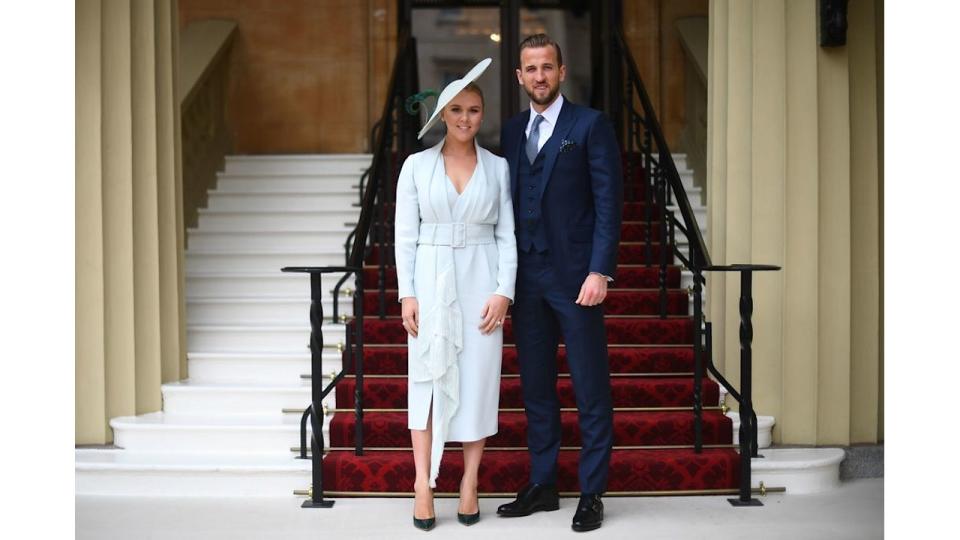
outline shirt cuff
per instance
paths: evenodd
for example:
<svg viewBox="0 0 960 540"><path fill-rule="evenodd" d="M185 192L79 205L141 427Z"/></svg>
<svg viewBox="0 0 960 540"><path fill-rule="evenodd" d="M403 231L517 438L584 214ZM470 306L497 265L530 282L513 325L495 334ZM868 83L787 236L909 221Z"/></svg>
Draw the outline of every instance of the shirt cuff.
<svg viewBox="0 0 960 540"><path fill-rule="evenodd" d="M605 278L609 282L611 282L615 280L611 277L601 273L597 272L590 272L590 274L594 275L598 275Z"/></svg>

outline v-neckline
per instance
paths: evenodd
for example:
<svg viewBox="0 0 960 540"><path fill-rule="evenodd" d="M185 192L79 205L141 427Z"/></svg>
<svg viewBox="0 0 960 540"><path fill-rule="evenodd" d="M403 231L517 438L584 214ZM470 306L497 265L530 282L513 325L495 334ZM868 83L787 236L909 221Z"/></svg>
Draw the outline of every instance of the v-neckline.
<svg viewBox="0 0 960 540"><path fill-rule="evenodd" d="M441 151L440 156L444 171L444 175L447 182L451 184L455 192L457 192L458 198L464 194L473 182L474 178L479 167L480 161L479 152L477 155L477 160L473 170L468 178L468 180L464 186L463 191L459 191L456 189L456 185L452 178L448 174L446 166L445 158L442 153L442 148Z"/></svg>

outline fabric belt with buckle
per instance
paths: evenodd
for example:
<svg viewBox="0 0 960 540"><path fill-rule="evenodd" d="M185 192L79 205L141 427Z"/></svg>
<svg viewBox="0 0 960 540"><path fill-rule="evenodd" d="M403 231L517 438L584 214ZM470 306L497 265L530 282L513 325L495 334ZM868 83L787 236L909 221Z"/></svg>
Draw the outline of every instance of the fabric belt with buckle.
<svg viewBox="0 0 960 540"><path fill-rule="evenodd" d="M490 224L458 223L421 223L419 231L418 244L427 245L450 246L454 248L462 248L468 245L489 244L495 242L494 225Z"/></svg>

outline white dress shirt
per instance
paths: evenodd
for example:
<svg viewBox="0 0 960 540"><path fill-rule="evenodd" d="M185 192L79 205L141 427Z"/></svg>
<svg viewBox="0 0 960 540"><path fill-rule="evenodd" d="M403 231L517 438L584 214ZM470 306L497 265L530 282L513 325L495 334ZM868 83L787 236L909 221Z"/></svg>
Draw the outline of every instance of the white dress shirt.
<svg viewBox="0 0 960 540"><path fill-rule="evenodd" d="M538 152L539 152L552 135L556 125L564 100L561 93L554 102L550 105L541 113L537 113L533 106L533 102L530 103L530 116L525 131L528 140L530 137L530 132L535 118L538 114L542 115L544 119L539 126Z"/></svg>

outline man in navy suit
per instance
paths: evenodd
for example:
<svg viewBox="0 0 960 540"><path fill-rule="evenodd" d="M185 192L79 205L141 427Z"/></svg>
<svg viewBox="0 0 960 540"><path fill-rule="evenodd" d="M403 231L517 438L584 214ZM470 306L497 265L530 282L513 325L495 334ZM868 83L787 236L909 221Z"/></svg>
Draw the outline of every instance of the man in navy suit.
<svg viewBox="0 0 960 540"><path fill-rule="evenodd" d="M620 150L611 124L601 112L569 102L559 92L565 73L560 46L545 34L536 34L522 41L517 79L531 100L530 109L507 121L501 130L501 148L510 166L518 250L518 269L516 295L512 313L520 366L532 476L513 502L500 506L497 513L505 517L525 516L537 511L558 510L557 463L561 441L560 407L556 390L558 340L563 337L576 397L582 446L579 458L579 481L581 497L571 525L576 532L599 528L603 518L602 494L606 489L612 442L612 405L606 336L602 304L606 296L608 283L614 279L622 216L622 179Z"/></svg>

